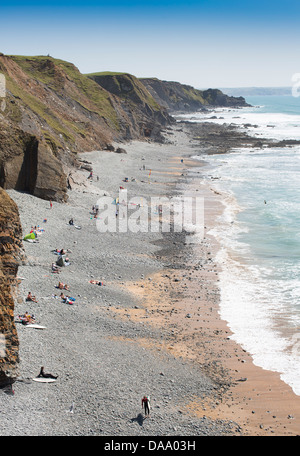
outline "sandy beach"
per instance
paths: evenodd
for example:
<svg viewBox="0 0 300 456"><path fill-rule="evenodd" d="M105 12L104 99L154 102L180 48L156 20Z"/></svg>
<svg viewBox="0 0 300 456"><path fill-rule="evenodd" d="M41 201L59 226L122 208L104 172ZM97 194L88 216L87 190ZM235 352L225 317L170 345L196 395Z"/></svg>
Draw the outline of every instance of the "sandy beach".
<svg viewBox="0 0 300 456"><path fill-rule="evenodd" d="M77 183L69 193L68 204L53 203L52 210L48 202L10 189L9 194L18 204L24 235L36 224L44 230L38 237L38 243L23 242L27 260L19 268L19 294L16 298L15 318L26 311L35 315L37 323L47 328L40 331L16 323L20 342L20 376L13 386L14 395L2 395L1 435L44 435L149 436L298 435L300 420L300 399L280 378L279 373L266 371L254 365L250 355L231 339L231 331L219 315L218 267L215 260L219 245L209 233L223 209L221 195L215 193L201 178L201 166L191 158L195 152L182 126L165 131L168 143L131 142L125 145L126 155L104 151L81 154L81 159L89 162L93 169L93 182L87 179L89 172L81 169L73 178ZM185 232L100 232L91 209L103 195L117 199L120 187L127 188L129 200L135 196L148 201L155 197L182 195L184 191L193 196L200 195L204 198L204 235L203 239ZM69 264L58 274L51 273L51 265L57 258L53 249L68 249ZM38 384L31 380L39 373L41 367L59 377L53 384ZM61 301L58 280L69 285L70 291L64 293L76 298L72 306ZM151 417L145 420L140 402L144 393L151 396ZM37 297L37 303L24 301L29 291ZM89 280L101 280L102 286L95 285ZM80 229L68 224L71 217Z"/></svg>

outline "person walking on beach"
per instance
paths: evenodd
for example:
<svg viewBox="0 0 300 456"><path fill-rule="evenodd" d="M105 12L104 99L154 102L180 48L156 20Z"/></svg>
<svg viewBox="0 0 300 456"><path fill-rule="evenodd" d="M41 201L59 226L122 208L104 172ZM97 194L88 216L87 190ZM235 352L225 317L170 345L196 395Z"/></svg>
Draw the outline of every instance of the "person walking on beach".
<svg viewBox="0 0 300 456"><path fill-rule="evenodd" d="M143 407L145 411L145 415L149 414L148 415L149 417L150 413L150 396L144 396L142 399L142 409Z"/></svg>

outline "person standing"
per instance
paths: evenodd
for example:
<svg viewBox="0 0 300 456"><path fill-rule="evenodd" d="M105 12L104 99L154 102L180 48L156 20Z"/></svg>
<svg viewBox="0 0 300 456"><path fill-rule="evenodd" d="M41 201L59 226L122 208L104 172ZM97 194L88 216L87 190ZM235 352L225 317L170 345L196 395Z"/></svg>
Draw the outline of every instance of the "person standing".
<svg viewBox="0 0 300 456"><path fill-rule="evenodd" d="M142 399L142 409L143 407L145 411L145 415L150 415L150 396L144 396Z"/></svg>

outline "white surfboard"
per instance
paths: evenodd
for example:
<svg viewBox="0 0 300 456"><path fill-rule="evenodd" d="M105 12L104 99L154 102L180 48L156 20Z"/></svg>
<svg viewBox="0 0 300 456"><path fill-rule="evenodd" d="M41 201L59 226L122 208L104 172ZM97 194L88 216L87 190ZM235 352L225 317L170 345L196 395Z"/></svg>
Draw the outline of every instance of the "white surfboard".
<svg viewBox="0 0 300 456"><path fill-rule="evenodd" d="M29 324L24 326L26 326L26 327L38 329L47 329L45 328L47 327L36 324Z"/></svg>
<svg viewBox="0 0 300 456"><path fill-rule="evenodd" d="M44 383L51 383L56 381L56 379L50 378L46 378L40 377L42 378L33 378L34 381Z"/></svg>

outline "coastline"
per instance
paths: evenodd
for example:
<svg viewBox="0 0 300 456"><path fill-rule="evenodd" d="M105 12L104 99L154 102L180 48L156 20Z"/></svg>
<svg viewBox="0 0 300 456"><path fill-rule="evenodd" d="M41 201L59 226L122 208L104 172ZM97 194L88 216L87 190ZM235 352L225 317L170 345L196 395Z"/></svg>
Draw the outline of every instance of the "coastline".
<svg viewBox="0 0 300 456"><path fill-rule="evenodd" d="M78 180L78 186L70 192L70 200L66 206L55 204L52 212L45 201L12 191L8 192L19 205L24 231L47 214L45 232L37 245L26 244L27 264L20 267L19 276L23 277L15 315L24 311L27 305L22 299L30 289L40 297L38 306L33 306L37 318L49 328L43 334L18 327L20 340L21 374L15 385L16 394L13 398L5 397L6 424L17 423L16 435L195 435L298 435L300 400L276 373L265 371L254 365L250 355L230 339L231 332L219 315L218 267L214 259L219 246L207 232L214 226L215 217L222 212L221 197L203 185L205 204L205 237L200 244L190 243L190 236L185 233L146 234L134 236L112 233L99 234L89 213L97 198L105 193L115 195L125 176L137 179L125 186L145 198L155 195L181 194L181 183L195 191L194 184L202 178L198 163L193 162L193 146L178 125L170 132L170 145L132 143L127 145L128 154L85 153L81 156L92 163L94 174L101 178L90 187ZM53 257L49 248L70 248L71 265L61 275L76 296L76 305L67 307L51 297L57 280L49 271ZM31 382L32 375L38 372L42 361L48 369L58 372L60 381L43 391ZM148 389L153 399L153 418L147 422L140 421L140 396L146 393ZM82 227L81 231L70 231L67 218L73 215ZM88 278L102 280L105 286L100 290L88 283ZM75 401L75 415L66 414L66 408ZM167 423L163 420L163 413L172 414L173 420ZM121 411L117 405L126 395L126 402ZM12 435L10 427L4 425L4 435Z"/></svg>
<svg viewBox="0 0 300 456"><path fill-rule="evenodd" d="M187 269L193 271L186 275L186 270L165 270L152 279L157 285L146 283L142 293L138 287L128 286L132 293L137 293L145 303L145 308L151 311L150 322L161 327L176 328L176 337L172 344L166 345L165 350L171 350L174 355L200 364L202 370L218 383L220 394L218 398L210 399L206 402L200 397L196 396L187 407L195 416L205 416L214 420L232 420L239 425L237 435L260 436L299 436L300 414L300 398L280 377L280 373L266 370L254 364L252 356L231 338L232 334L227 322L221 319L219 312L220 301L220 291L218 287L218 278L219 266L214 262L219 246L214 236L206 233L202 245L194 245L193 260ZM214 228L216 219L223 211L222 196L204 183L203 190L206 203L205 218L205 228L207 232ZM153 297L159 288L165 288L173 281L170 296L160 305L153 305ZM189 262L183 252L181 260ZM205 266L198 267L200 257ZM197 168L197 162L189 162ZM171 304L171 312L165 309ZM157 302L161 302L161 298L157 298Z"/></svg>

